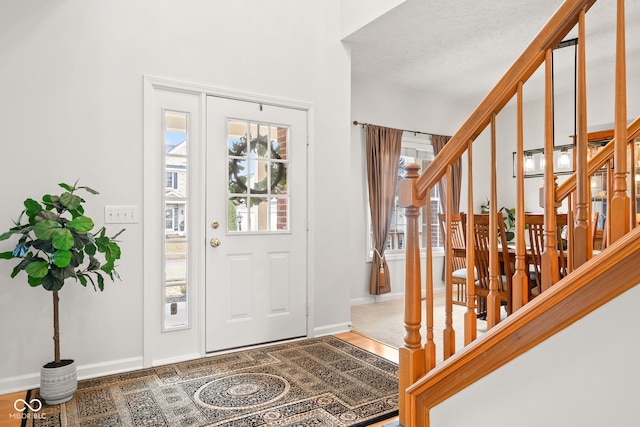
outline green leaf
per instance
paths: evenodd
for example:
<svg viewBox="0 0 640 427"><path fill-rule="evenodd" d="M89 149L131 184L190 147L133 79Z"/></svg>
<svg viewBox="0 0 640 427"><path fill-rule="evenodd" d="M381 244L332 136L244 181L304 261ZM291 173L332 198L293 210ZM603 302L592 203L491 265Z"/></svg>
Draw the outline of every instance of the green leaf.
<svg viewBox="0 0 640 427"><path fill-rule="evenodd" d="M87 254L92 256L95 255L96 251L96 245L92 244L88 244L90 245L86 245L84 249Z"/></svg>
<svg viewBox="0 0 640 427"><path fill-rule="evenodd" d="M98 259L92 256L90 256L89 259L89 264L87 268L87 270L94 271L100 269L101 265L101 264Z"/></svg>
<svg viewBox="0 0 640 427"><path fill-rule="evenodd" d="M108 262L112 262L120 258L121 254L120 248L118 244L112 241L107 237L100 237L96 239L96 244L98 248L98 251L105 254L105 258Z"/></svg>
<svg viewBox="0 0 640 427"><path fill-rule="evenodd" d="M61 210L65 207L60 203L60 198L59 196L51 195L45 195L42 200L43 200L47 209L56 209Z"/></svg>
<svg viewBox="0 0 640 427"><path fill-rule="evenodd" d="M66 209L70 210L74 210L78 208L84 200L80 197L68 192L66 192L60 195L60 202Z"/></svg>
<svg viewBox="0 0 640 427"><path fill-rule="evenodd" d="M43 210L37 214L35 218L37 221L48 220L58 222L58 217L54 212Z"/></svg>
<svg viewBox="0 0 640 427"><path fill-rule="evenodd" d="M51 266L49 274L55 278L61 281L65 281L67 279L72 277L76 277L76 274L72 266L67 266L63 268L59 268L54 265Z"/></svg>
<svg viewBox="0 0 640 427"><path fill-rule="evenodd" d="M36 239L38 240L32 241L32 247L48 253L52 253L56 250L55 249L52 244L51 240L44 240Z"/></svg>
<svg viewBox="0 0 640 427"><path fill-rule="evenodd" d="M10 276L11 278L15 278L20 271L23 269L19 268L19 264L18 266L14 267Z"/></svg>
<svg viewBox="0 0 640 427"><path fill-rule="evenodd" d="M94 291L97 291L95 283L93 280L93 279L90 275L86 274L88 275L84 275L91 283L94 289Z"/></svg>
<svg viewBox="0 0 640 427"><path fill-rule="evenodd" d="M61 228L61 225L57 221L49 220L43 220L35 223L33 229L36 235L40 239L47 240L51 240L55 232Z"/></svg>
<svg viewBox="0 0 640 427"><path fill-rule="evenodd" d="M5 240L6 240L15 234L19 233L22 230L16 229L12 229L4 233L0 234L0 241Z"/></svg>
<svg viewBox="0 0 640 427"><path fill-rule="evenodd" d="M19 272L25 269L27 265L38 260L42 260L39 258L32 258L31 253L29 253L26 258L21 261L13 270L11 274L11 278L12 278L16 277Z"/></svg>
<svg viewBox="0 0 640 427"><path fill-rule="evenodd" d="M63 287L64 283L64 281L58 278L54 277L54 275L52 274L47 274L42 280L42 284L43 288L49 291L58 291Z"/></svg>
<svg viewBox="0 0 640 427"><path fill-rule="evenodd" d="M28 275L37 278L42 278L47 275L49 270L49 266L48 262L44 261L34 261L36 262L31 262L26 266L25 270Z"/></svg>
<svg viewBox="0 0 640 427"><path fill-rule="evenodd" d="M59 183L58 185L66 190L70 192L73 192L75 188L65 183Z"/></svg>
<svg viewBox="0 0 640 427"><path fill-rule="evenodd" d="M63 268L69 265L72 257L71 251L67 250L58 250L52 255L51 261L58 267Z"/></svg>
<svg viewBox="0 0 640 427"><path fill-rule="evenodd" d="M86 287L87 283L87 279L85 278L83 274L78 274L80 275L77 275L78 280L79 280L82 285L82 286Z"/></svg>
<svg viewBox="0 0 640 427"><path fill-rule="evenodd" d="M105 264L100 268L100 269L111 276L113 269L114 271L115 266L113 262L109 262Z"/></svg>
<svg viewBox="0 0 640 427"><path fill-rule="evenodd" d="M97 274L98 286L98 288L101 290L99 291L104 291L104 279L102 275L101 274Z"/></svg>
<svg viewBox="0 0 640 427"><path fill-rule="evenodd" d="M109 242L108 246L109 250L105 255L108 261L114 261L120 258L121 254L121 250L118 244L114 242Z"/></svg>
<svg viewBox="0 0 640 427"><path fill-rule="evenodd" d="M6 251L8 252L4 252L0 253L0 259L10 259L14 257L13 252L11 251Z"/></svg>
<svg viewBox="0 0 640 427"><path fill-rule="evenodd" d="M80 251L74 251L76 250L72 251L71 250L72 256L70 263L73 267L77 267L81 265L83 262L84 256L84 252Z"/></svg>
<svg viewBox="0 0 640 427"><path fill-rule="evenodd" d="M29 285L33 287L39 286L42 284L43 278L35 278L29 275L27 280Z"/></svg>
<svg viewBox="0 0 640 427"><path fill-rule="evenodd" d="M86 232L91 230L95 226L91 218L84 216L78 216L67 223L67 227L73 228L80 232Z"/></svg>
<svg viewBox="0 0 640 427"><path fill-rule="evenodd" d="M93 244L94 242L93 235L89 233L80 233L73 229L70 229L74 237L74 247L79 248L89 246L89 245L95 247Z"/></svg>
<svg viewBox="0 0 640 427"><path fill-rule="evenodd" d="M52 242L55 249L67 250L72 248L74 243L74 239L72 234L70 230L65 228L57 229L52 238Z"/></svg>
<svg viewBox="0 0 640 427"><path fill-rule="evenodd" d="M85 186L81 186L76 188L81 189L83 189L90 193L91 194L96 195L100 193L89 187Z"/></svg>
<svg viewBox="0 0 640 427"><path fill-rule="evenodd" d="M36 216L39 212L43 210L43 209L39 202L36 201L30 198L29 198L24 201L24 205L26 209L25 212L29 218L32 218Z"/></svg>

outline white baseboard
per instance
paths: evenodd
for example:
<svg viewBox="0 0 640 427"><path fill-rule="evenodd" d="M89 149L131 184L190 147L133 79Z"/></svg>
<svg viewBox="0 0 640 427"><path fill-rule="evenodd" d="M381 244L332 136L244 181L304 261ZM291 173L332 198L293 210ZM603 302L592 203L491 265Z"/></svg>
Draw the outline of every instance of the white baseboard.
<svg viewBox="0 0 640 427"><path fill-rule="evenodd" d="M181 355L176 357L154 360L151 365L155 367L158 366L167 365L169 364L182 362L197 359L203 356L198 353L194 353L186 355Z"/></svg>
<svg viewBox="0 0 640 427"><path fill-rule="evenodd" d="M140 369L144 366L142 357L135 357L93 364L81 365L77 365L77 375L79 380L92 378ZM40 387L40 372L38 371L22 375L0 379L0 394L3 394L33 389Z"/></svg>
<svg viewBox="0 0 640 427"><path fill-rule="evenodd" d="M28 390L39 387L40 381L40 372L39 372L17 376L5 378L0 379L0 394L4 394Z"/></svg>
<svg viewBox="0 0 640 427"><path fill-rule="evenodd" d="M400 299L404 298L404 293L389 293L385 294L374 296L376 295L370 295L365 297L350 299L350 305L354 306L355 305L360 305L373 303L394 300Z"/></svg>
<svg viewBox="0 0 640 427"><path fill-rule="evenodd" d="M337 334L346 332L350 332L352 328L350 321L345 323L336 324L319 327L314 329L314 337L316 337Z"/></svg>
<svg viewBox="0 0 640 427"><path fill-rule="evenodd" d="M83 365L78 366L77 371L78 379L81 380L93 378L141 369L143 368L143 357L135 357L133 358L129 358L110 361L99 363Z"/></svg>

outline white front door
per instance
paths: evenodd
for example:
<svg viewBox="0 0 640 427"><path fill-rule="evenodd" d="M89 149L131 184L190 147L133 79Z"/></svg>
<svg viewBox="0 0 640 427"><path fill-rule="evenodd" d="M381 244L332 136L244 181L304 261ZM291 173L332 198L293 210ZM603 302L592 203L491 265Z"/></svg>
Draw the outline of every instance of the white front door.
<svg viewBox="0 0 640 427"><path fill-rule="evenodd" d="M207 221L206 282L206 352L214 351L303 336L307 336L307 259L306 166L307 138L306 111L209 96L207 102L206 212Z"/></svg>

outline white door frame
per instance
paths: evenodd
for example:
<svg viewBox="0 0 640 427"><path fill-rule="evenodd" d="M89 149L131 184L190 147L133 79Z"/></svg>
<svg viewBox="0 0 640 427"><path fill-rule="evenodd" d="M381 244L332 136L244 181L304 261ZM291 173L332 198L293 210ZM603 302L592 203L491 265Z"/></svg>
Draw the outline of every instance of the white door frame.
<svg viewBox="0 0 640 427"><path fill-rule="evenodd" d="M307 303L308 307L307 336L312 338L314 329L314 318L313 245L314 237L312 224L314 175L313 163L308 160L313 157L314 145L312 141L314 133L314 106L310 103L183 82L150 76L144 76L144 135L143 204L143 296L143 365L147 367L174 361L186 360L205 355L205 284L204 262L207 243L205 237L205 198L206 122L206 95L302 110L307 113L307 192L306 196L307 232ZM196 243L190 257L199 268L190 281L198 298L191 301L193 311L197 314L191 318L191 333L197 335L197 345L191 342L189 346L192 350L183 351L175 344L179 336L189 334L184 330L162 332L161 316L158 315L162 303L158 285L159 267L163 234L159 230L160 210L159 196L162 192L161 165L158 154L160 145L154 136L158 133L153 127L155 113L159 107L154 95L158 91L168 91L200 96L199 120L200 128L198 145L199 159L192 167L198 168L198 183L195 197L201 201L194 211L192 230L196 240L203 239ZM156 354L158 348L168 349L175 348L176 353L169 356Z"/></svg>

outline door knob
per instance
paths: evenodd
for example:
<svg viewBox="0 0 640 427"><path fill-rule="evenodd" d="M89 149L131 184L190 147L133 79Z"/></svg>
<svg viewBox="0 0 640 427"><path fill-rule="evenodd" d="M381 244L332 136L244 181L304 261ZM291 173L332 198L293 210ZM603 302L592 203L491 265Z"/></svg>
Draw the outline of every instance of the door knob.
<svg viewBox="0 0 640 427"><path fill-rule="evenodd" d="M215 237L210 240L210 245L215 248L221 245L221 240L216 237Z"/></svg>

